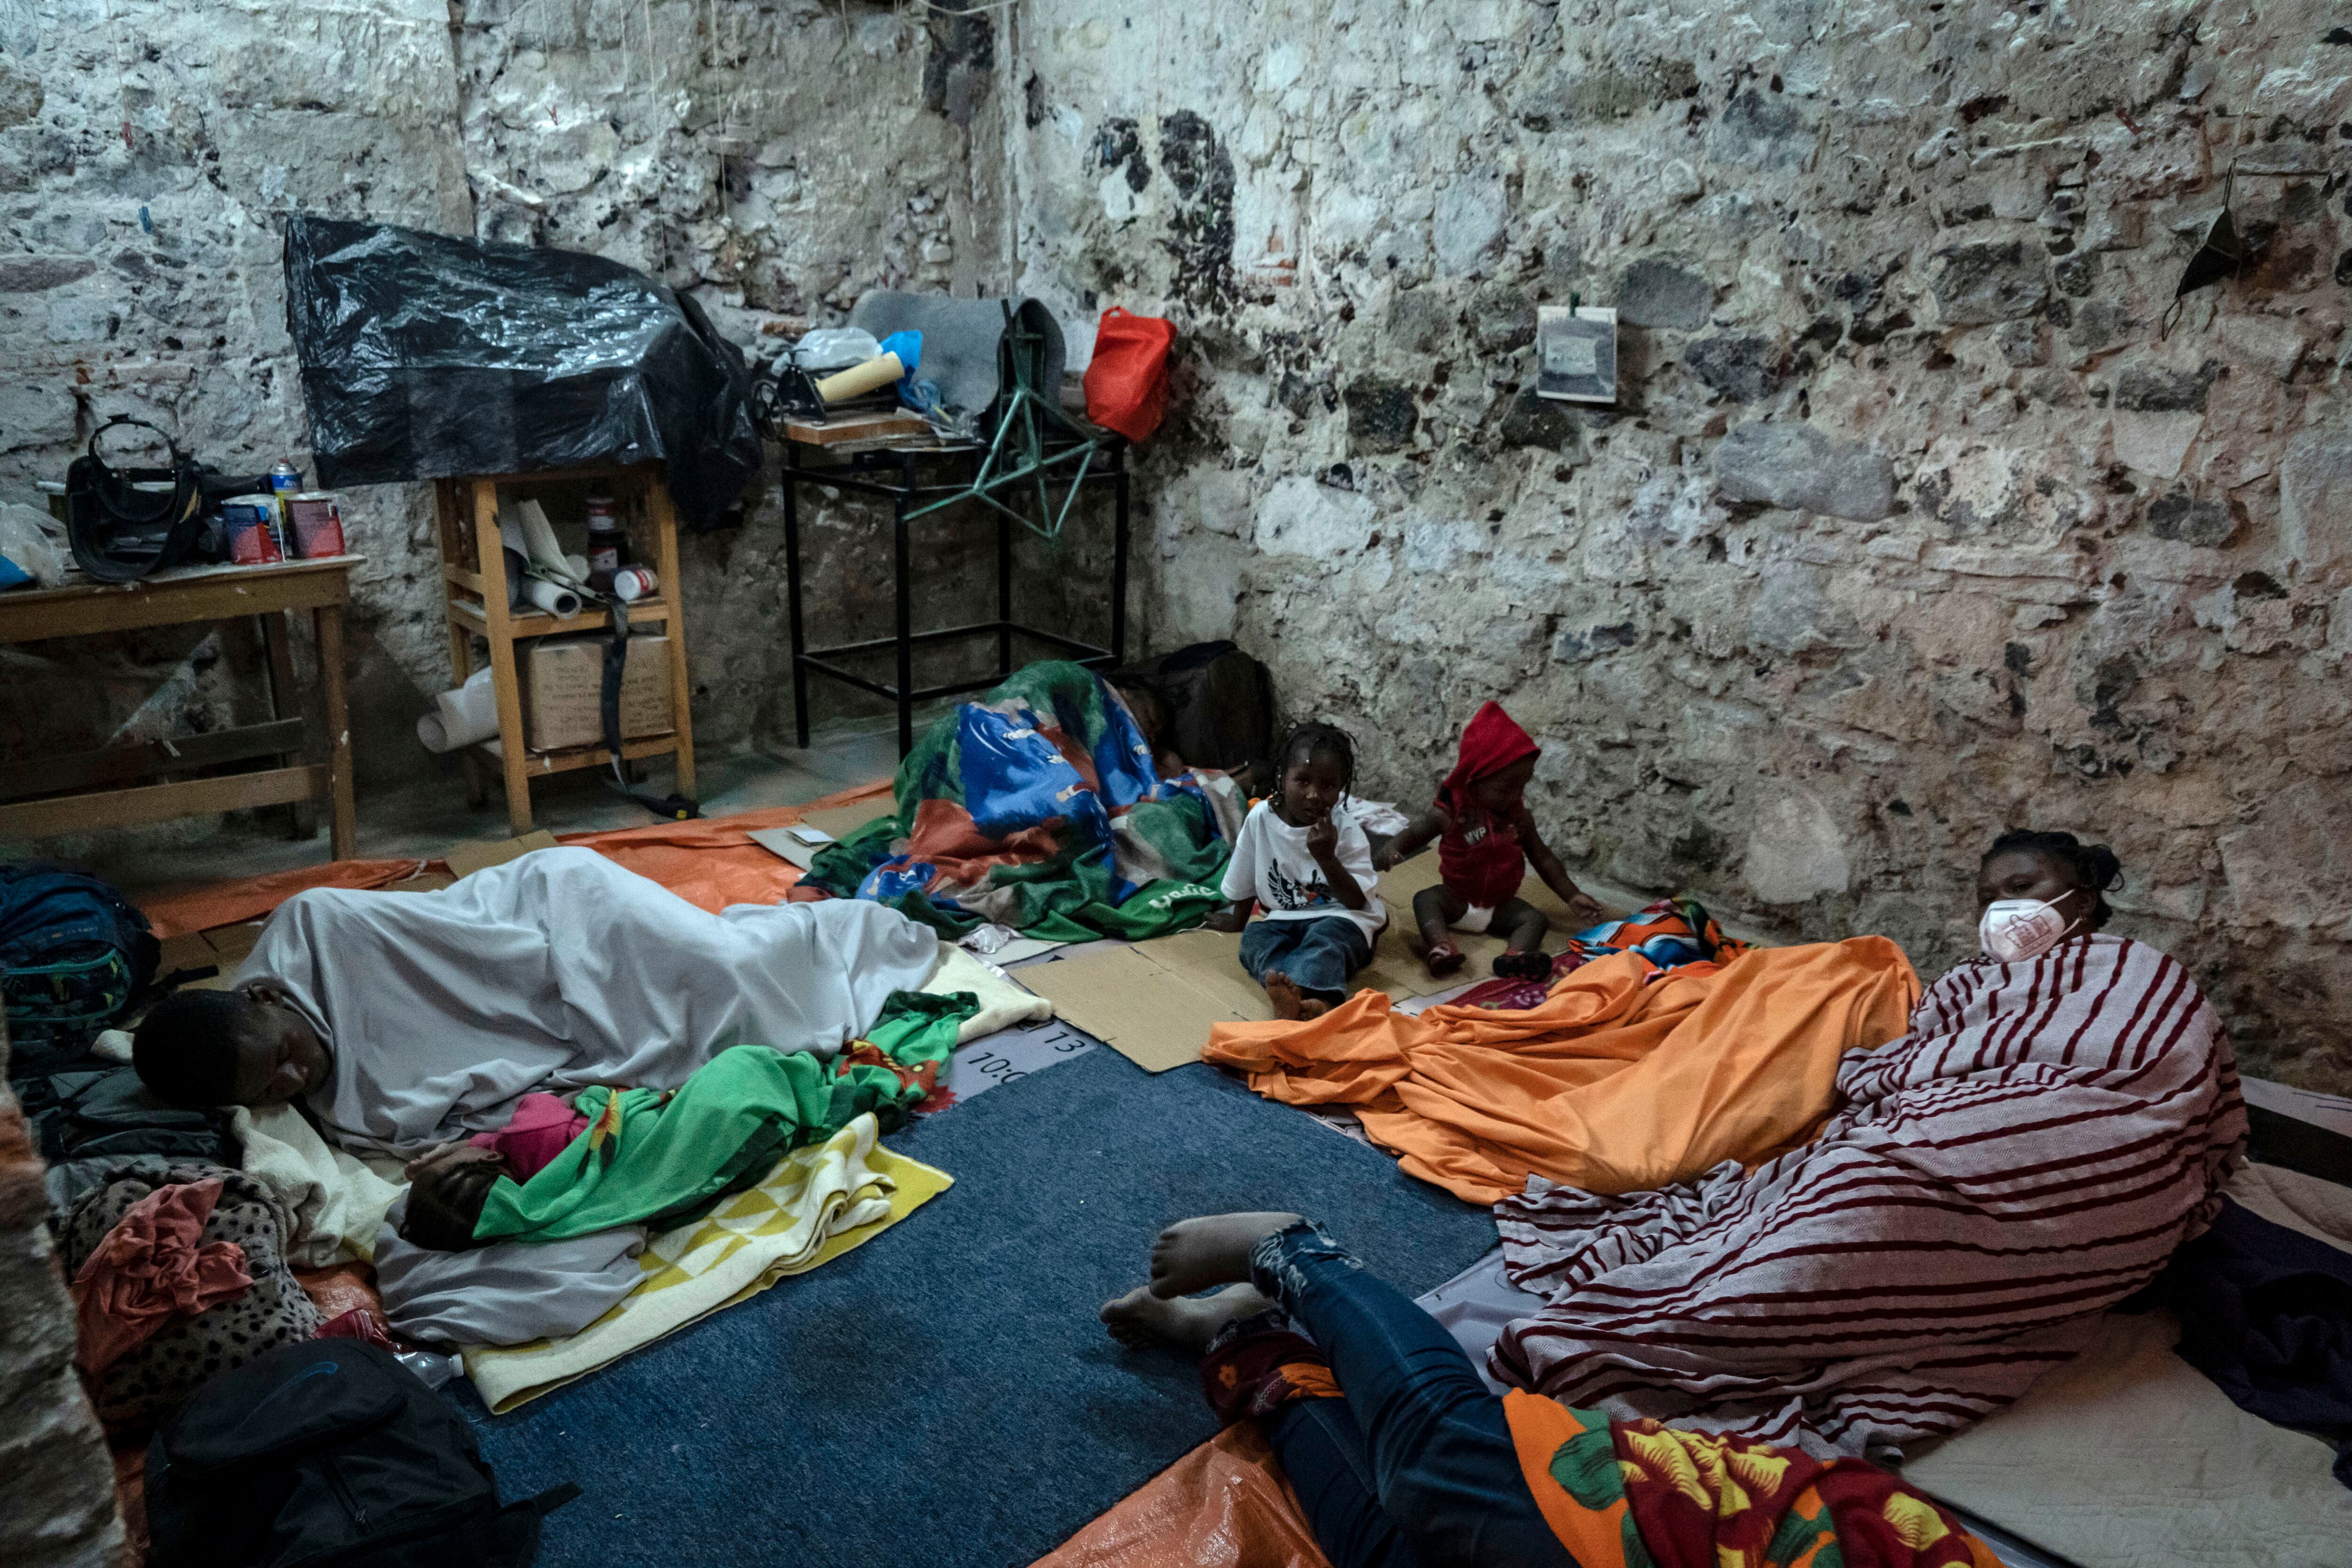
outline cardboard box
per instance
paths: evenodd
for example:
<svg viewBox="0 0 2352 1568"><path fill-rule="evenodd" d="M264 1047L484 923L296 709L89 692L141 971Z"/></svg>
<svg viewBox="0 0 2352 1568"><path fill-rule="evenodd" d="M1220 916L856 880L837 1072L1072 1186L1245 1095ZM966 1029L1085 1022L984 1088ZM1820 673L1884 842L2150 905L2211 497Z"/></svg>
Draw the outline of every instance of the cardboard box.
<svg viewBox="0 0 2352 1568"><path fill-rule="evenodd" d="M524 652L522 679L526 744L532 751L543 752L602 744L601 694L606 639L602 634L534 638ZM667 637L665 632L632 635L621 690L620 722L624 740L667 732L672 730Z"/></svg>

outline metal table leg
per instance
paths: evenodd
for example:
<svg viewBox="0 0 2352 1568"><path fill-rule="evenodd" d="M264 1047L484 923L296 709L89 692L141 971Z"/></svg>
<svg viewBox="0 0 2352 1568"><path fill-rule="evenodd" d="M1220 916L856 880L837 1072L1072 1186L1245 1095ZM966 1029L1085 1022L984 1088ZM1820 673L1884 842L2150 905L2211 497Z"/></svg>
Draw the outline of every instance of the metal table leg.
<svg viewBox="0 0 2352 1568"><path fill-rule="evenodd" d="M792 676L795 718L796 746L805 751L810 743L810 716L806 670L802 661L805 649L803 602L803 579L797 501L798 454L793 442L784 443L784 467L782 476L783 494Z"/></svg>
<svg viewBox="0 0 2352 1568"><path fill-rule="evenodd" d="M997 517L998 547L997 552L998 579L998 672L1000 680L1009 677L1012 670L1013 631L1013 552L1012 519L1000 511Z"/></svg>
<svg viewBox="0 0 2352 1568"><path fill-rule="evenodd" d="M1114 667L1125 664L1127 595L1129 547L1129 496L1130 478L1126 465L1124 443L1113 447L1112 461L1115 489L1115 539L1110 644Z"/></svg>
<svg viewBox="0 0 2352 1568"><path fill-rule="evenodd" d="M894 504L894 572L896 594L896 682L899 756L904 757L911 752L913 738L912 711L912 645L908 507L916 488L912 458L910 455L902 459L900 489Z"/></svg>

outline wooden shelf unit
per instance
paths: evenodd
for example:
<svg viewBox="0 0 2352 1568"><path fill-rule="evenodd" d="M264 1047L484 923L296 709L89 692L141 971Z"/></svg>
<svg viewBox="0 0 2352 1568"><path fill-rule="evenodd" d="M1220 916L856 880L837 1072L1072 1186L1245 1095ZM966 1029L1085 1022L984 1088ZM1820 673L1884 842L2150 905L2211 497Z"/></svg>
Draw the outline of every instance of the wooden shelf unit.
<svg viewBox="0 0 2352 1568"><path fill-rule="evenodd" d="M508 577L499 525L500 488L511 489L519 500L554 491L584 497L588 486L613 496L636 561L650 564L661 583L659 595L627 606L631 628L659 624L667 633L672 731L624 740L623 762L675 754L677 794L693 796L695 778L684 618L681 608L676 517L660 464L639 465L436 480L436 517L441 552L453 674L460 686L478 669L473 645L477 636L486 640L499 721L499 736L461 751L471 805L487 805L488 778L501 780L513 835L532 831L530 779L608 764L610 753L602 744L538 752L525 747L518 643L540 637L605 630L611 619L602 606L563 619L531 607L509 608Z"/></svg>

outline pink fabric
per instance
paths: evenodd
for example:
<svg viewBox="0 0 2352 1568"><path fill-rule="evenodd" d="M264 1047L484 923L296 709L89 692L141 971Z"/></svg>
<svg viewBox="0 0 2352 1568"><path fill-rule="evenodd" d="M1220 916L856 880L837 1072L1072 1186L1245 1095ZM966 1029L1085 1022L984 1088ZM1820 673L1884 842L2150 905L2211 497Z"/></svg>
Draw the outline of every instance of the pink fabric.
<svg viewBox="0 0 2352 1568"><path fill-rule="evenodd" d="M538 1092L523 1095L510 1121L498 1131L475 1134L468 1142L501 1153L513 1169L515 1181L525 1181L551 1163L570 1142L588 1128L587 1117L575 1113L568 1100L552 1094Z"/></svg>
<svg viewBox="0 0 2352 1568"><path fill-rule="evenodd" d="M252 1284L242 1248L231 1242L199 1245L205 1226L222 1193L222 1182L213 1179L161 1187L130 1207L86 1260L70 1285L78 1313L78 1365L95 1377L152 1337L177 1316L190 1316L239 1294Z"/></svg>

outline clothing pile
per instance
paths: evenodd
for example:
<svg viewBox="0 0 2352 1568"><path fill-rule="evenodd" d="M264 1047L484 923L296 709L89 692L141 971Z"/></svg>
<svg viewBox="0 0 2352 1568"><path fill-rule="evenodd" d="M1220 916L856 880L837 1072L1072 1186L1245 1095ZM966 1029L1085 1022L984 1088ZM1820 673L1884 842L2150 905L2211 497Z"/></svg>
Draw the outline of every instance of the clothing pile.
<svg viewBox="0 0 2352 1568"><path fill-rule="evenodd" d="M1193 926L1218 906L1221 878L1246 805L1229 777L1202 768L1162 779L1150 743L1125 701L1097 676L1076 663L1035 663L935 723L898 767L896 812L817 855L803 886L836 897L877 900L957 937L990 921L1045 940L1073 942L1108 936L1141 940Z"/></svg>

